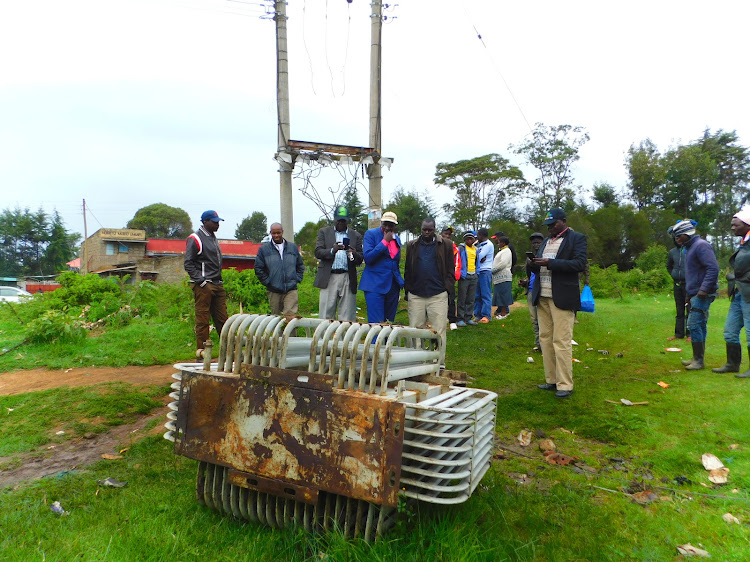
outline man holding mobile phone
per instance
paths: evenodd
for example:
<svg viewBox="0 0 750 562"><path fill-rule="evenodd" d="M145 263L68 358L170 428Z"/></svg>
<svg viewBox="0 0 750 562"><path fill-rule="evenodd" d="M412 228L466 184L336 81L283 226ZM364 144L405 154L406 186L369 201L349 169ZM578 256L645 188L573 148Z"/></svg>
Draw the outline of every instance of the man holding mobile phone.
<svg viewBox="0 0 750 562"><path fill-rule="evenodd" d="M319 318L335 319L338 307L338 319L344 321L356 321L357 266L363 262L362 235L350 227L347 207L339 206L334 211L334 225L322 228L318 232L315 255L319 262L314 286L320 288L319 303Z"/></svg>

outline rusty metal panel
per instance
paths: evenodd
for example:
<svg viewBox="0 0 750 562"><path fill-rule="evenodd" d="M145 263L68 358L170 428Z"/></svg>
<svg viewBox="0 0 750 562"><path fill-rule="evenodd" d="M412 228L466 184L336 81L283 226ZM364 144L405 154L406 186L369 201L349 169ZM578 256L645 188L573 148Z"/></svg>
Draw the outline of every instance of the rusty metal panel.
<svg viewBox="0 0 750 562"><path fill-rule="evenodd" d="M229 469L228 474L229 482L234 485L270 494L313 505L318 502L319 491L308 486L302 486L274 479L265 478L233 469Z"/></svg>
<svg viewBox="0 0 750 562"><path fill-rule="evenodd" d="M177 424L182 433L175 445L175 452L188 457L225 466L251 475L333 493L382 505L396 506L398 496L405 410L404 405L372 394L332 388L330 378L317 374L243 364L240 376L221 373L183 372L182 393Z"/></svg>

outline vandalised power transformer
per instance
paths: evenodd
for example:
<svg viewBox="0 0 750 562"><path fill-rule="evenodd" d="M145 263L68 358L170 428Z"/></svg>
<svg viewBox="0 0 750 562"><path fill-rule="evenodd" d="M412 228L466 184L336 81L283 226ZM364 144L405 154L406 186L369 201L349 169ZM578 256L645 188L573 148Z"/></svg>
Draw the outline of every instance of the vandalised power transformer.
<svg viewBox="0 0 750 562"><path fill-rule="evenodd" d="M199 461L196 488L197 501L213 509L278 528L297 525L311 531L339 528L346 536L374 540L395 523L399 496L429 503L450 504L466 502L490 466L497 395L485 390L451 386L449 377L441 376L442 342L434 330L306 318L240 314L230 317L221 333L218 363L210 363L210 352L204 363L177 364L165 438L174 442L174 453Z"/></svg>

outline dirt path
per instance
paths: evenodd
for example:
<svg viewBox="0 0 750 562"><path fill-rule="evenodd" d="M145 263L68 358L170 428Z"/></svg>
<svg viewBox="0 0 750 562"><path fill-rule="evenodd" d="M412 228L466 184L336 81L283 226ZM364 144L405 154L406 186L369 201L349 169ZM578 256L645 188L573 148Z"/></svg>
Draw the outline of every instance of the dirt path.
<svg viewBox="0 0 750 562"><path fill-rule="evenodd" d="M33 452L14 457L22 463L16 468L0 471L0 488L16 486L24 482L73 470L81 470L87 465L100 460L103 453L114 454L147 435L164 433L163 423L166 419L167 407L161 407L133 423L114 427L107 433L93 436L89 439L79 438ZM6 373L0 373L0 396L45 390L50 388L87 386L105 382L126 382L138 385L160 385L173 382L171 375L176 370L171 366L109 368L79 368L64 370L39 369ZM144 427L153 419L159 420L158 425L149 431L144 431ZM166 395L162 401L165 405L171 400Z"/></svg>
<svg viewBox="0 0 750 562"><path fill-rule="evenodd" d="M75 387L92 385L105 382L125 382L140 385L159 385L174 381L170 375L176 371L171 365L158 365L160 366L140 367L134 366L114 368L110 367L89 367L60 370L38 369L0 373L0 396L32 392L61 387Z"/></svg>

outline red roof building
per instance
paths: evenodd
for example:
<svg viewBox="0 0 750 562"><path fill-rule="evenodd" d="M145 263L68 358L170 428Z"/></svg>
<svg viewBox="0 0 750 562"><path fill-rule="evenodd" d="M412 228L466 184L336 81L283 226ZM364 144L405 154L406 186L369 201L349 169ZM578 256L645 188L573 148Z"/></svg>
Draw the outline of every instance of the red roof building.
<svg viewBox="0 0 750 562"><path fill-rule="evenodd" d="M254 261L261 244L245 241L220 239L219 244L222 252L223 264L223 269L227 269L234 268L240 271L254 268ZM171 256L184 255L186 246L186 240L162 239L147 239L145 253L146 257L166 257Z"/></svg>

